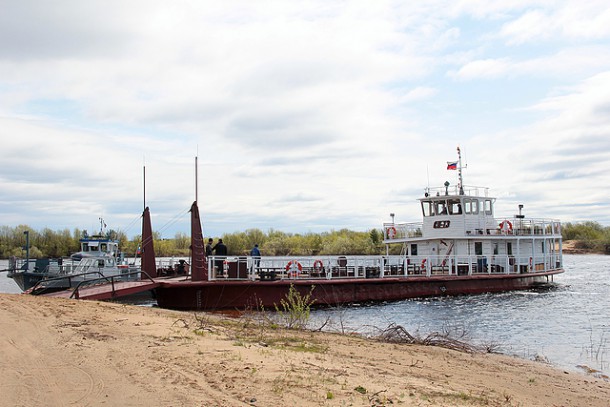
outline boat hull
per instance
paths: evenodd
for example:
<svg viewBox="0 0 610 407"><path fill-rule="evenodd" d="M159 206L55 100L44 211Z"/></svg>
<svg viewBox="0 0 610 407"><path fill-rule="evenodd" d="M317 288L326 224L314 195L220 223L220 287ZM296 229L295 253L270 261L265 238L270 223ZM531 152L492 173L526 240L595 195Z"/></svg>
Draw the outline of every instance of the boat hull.
<svg viewBox="0 0 610 407"><path fill-rule="evenodd" d="M13 279L23 292L35 286L38 282L42 281L45 277L45 273L21 271L15 272L9 272L8 277Z"/></svg>
<svg viewBox="0 0 610 407"><path fill-rule="evenodd" d="M529 289L539 284L551 282L555 274L563 273L563 269L556 269L545 272L520 274L423 277L409 277L358 279L304 279L268 281L165 281L155 291L158 305L163 308L186 310L245 309L273 309L284 301L292 285L303 296L310 294L314 306L333 306L354 303L382 301L393 301L411 298L450 295L461 295Z"/></svg>

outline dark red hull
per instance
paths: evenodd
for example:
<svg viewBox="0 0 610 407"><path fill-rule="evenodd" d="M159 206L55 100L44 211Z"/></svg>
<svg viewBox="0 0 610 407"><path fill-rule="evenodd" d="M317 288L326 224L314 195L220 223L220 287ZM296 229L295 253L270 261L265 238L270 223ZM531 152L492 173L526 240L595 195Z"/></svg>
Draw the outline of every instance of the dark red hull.
<svg viewBox="0 0 610 407"><path fill-rule="evenodd" d="M563 273L562 269L539 273L459 276L377 278L365 279L339 279L256 281L165 281L155 290L158 304L161 308L191 310L234 309L254 309L262 307L273 309L285 298L292 284L302 296L310 293L315 305L326 306L375 301L392 301L413 298L433 296L473 294L527 289L541 283L551 282L554 274Z"/></svg>

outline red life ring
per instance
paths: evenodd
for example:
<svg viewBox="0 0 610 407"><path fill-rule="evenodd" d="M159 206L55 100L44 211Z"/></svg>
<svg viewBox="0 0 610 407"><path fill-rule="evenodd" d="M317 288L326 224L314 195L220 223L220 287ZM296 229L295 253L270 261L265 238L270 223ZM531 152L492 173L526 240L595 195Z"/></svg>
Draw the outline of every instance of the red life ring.
<svg viewBox="0 0 610 407"><path fill-rule="evenodd" d="M503 220L499 225L501 230L504 231L508 232L512 232L513 228L513 227L512 223L508 220Z"/></svg>
<svg viewBox="0 0 610 407"><path fill-rule="evenodd" d="M395 227L393 226L387 228L386 233L388 237L388 238L393 239L396 235L397 232Z"/></svg>
<svg viewBox="0 0 610 407"><path fill-rule="evenodd" d="M299 275L300 272L302 272L302 265L296 260L292 260L287 263L287 264L285 268L288 273L289 276L295 278Z"/></svg>
<svg viewBox="0 0 610 407"><path fill-rule="evenodd" d="M318 259L319 260L315 260L313 264L313 269L317 272L321 271L323 268L323 263L322 261Z"/></svg>
<svg viewBox="0 0 610 407"><path fill-rule="evenodd" d="M425 269L426 267L426 260L428 260L424 258L421 263L421 269Z"/></svg>

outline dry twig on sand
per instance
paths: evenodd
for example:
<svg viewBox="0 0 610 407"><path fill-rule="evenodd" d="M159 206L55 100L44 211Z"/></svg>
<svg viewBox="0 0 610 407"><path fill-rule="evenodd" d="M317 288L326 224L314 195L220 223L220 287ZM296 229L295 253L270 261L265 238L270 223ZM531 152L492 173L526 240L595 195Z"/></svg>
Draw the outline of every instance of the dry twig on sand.
<svg viewBox="0 0 610 407"><path fill-rule="evenodd" d="M447 334L443 334L436 332L431 333L422 338L411 335L404 327L394 324L391 324L378 335L375 339L384 342L410 344L414 344L430 346L436 346L461 351L473 353L482 351L483 350L476 346L463 341L452 338Z"/></svg>

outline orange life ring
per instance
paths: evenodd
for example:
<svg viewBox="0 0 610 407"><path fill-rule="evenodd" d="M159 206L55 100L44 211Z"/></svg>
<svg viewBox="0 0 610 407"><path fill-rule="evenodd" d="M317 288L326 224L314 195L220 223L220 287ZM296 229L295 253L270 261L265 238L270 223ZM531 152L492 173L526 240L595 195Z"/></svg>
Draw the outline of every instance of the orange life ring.
<svg viewBox="0 0 610 407"><path fill-rule="evenodd" d="M302 273L302 265L296 260L292 260L287 263L287 264L285 268L288 273L289 276L294 278L298 276L301 271Z"/></svg>
<svg viewBox="0 0 610 407"><path fill-rule="evenodd" d="M319 260L315 260L313 264L313 267L315 271L319 271L323 269L323 263L322 261L318 259Z"/></svg>
<svg viewBox="0 0 610 407"><path fill-rule="evenodd" d="M508 220L503 220L499 225L501 230L503 231L512 232L513 228L513 227L512 223Z"/></svg>
<svg viewBox="0 0 610 407"><path fill-rule="evenodd" d="M393 226L387 228L386 233L388 237L388 238L393 239L396 235L397 232L395 227Z"/></svg>

